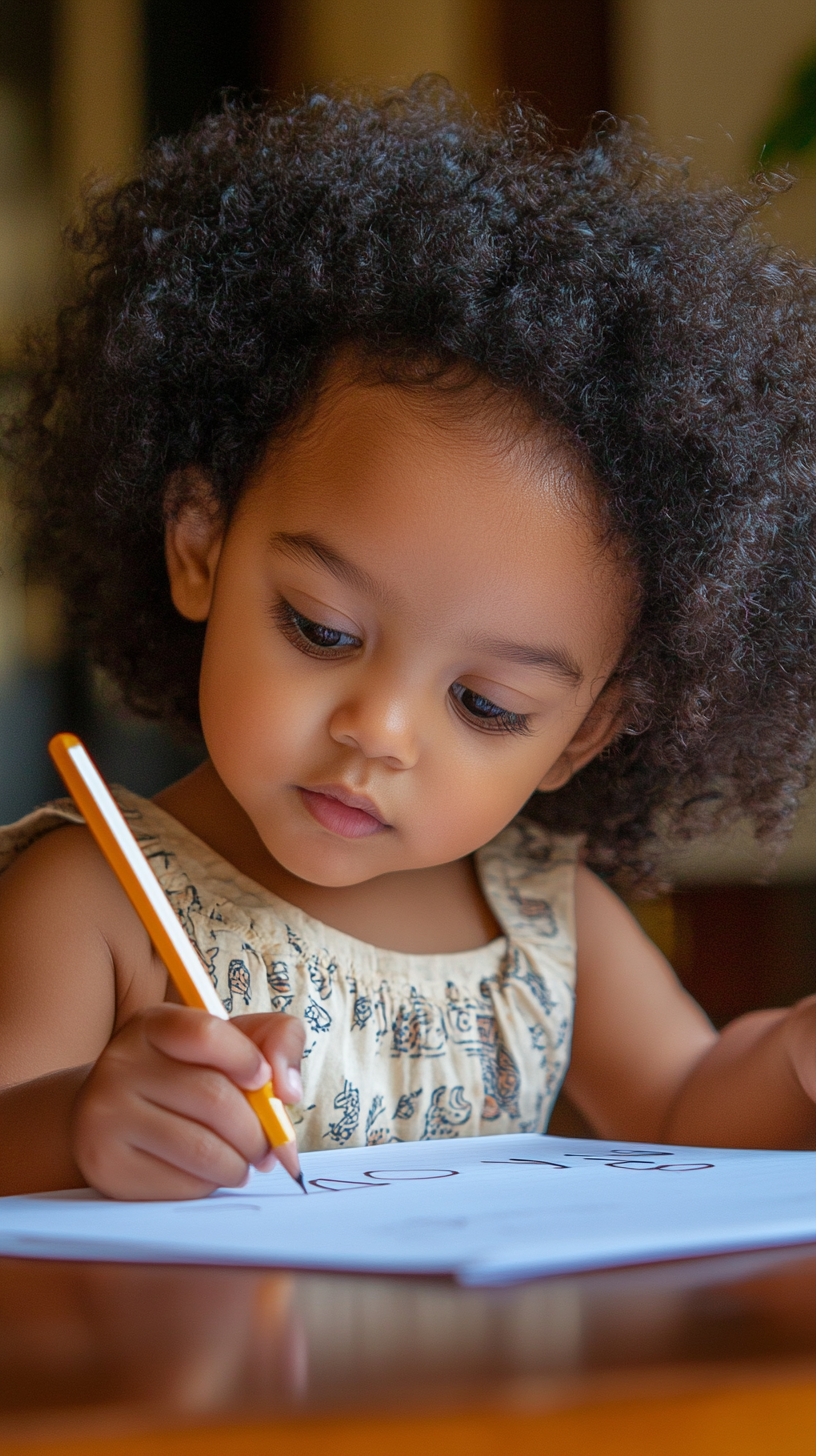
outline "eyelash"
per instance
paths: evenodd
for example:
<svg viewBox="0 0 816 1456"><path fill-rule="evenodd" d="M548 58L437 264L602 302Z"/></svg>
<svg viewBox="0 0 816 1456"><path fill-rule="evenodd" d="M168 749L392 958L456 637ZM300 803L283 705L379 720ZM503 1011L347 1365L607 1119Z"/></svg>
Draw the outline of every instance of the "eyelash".
<svg viewBox="0 0 816 1456"><path fill-rule="evenodd" d="M273 608L273 617L285 637L300 651L306 655L322 658L339 655L338 649L348 652L362 645L360 639L312 620L297 611L285 599L280 598ZM321 642L310 637L309 633L322 634L335 640Z"/></svg>
<svg viewBox="0 0 816 1456"><path fill-rule="evenodd" d="M280 598L273 608L273 618L287 640L305 655L320 658L334 657L351 652L362 645L359 638L325 626L296 611L285 599ZM459 716L470 726L481 732L523 734L529 732L529 716L500 708L497 704L456 682L449 690ZM309 634L322 634L335 640L329 642L316 640Z"/></svg>
<svg viewBox="0 0 816 1456"><path fill-rule="evenodd" d="M459 705L460 716L468 715L465 720L471 726L482 732L520 734L530 732L529 715L517 714L501 708L490 700L458 683L453 684L449 690L454 701ZM464 700L470 700L469 706Z"/></svg>

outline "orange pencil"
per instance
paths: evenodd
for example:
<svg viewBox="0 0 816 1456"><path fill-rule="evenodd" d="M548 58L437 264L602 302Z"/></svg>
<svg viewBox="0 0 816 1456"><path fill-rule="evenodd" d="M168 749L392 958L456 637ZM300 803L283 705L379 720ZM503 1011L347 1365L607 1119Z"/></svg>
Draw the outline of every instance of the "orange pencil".
<svg viewBox="0 0 816 1456"><path fill-rule="evenodd" d="M74 734L60 733L49 742L49 752L69 792L100 849L131 902L186 1006L200 1008L221 1019L229 1019L194 945L187 936L161 886L102 777L81 741ZM294 1130L284 1104L275 1096L271 1082L262 1088L244 1092L281 1164L306 1193L300 1168Z"/></svg>

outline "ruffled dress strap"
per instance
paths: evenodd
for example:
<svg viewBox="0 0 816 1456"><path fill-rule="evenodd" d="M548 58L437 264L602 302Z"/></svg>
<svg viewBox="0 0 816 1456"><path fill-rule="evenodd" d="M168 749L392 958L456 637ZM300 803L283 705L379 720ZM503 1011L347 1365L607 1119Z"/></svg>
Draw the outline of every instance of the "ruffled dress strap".
<svg viewBox="0 0 816 1456"><path fill-rule="evenodd" d="M70 825L81 825L85 822L71 799L65 798L48 803L36 809L15 823L0 827L0 873L6 870L28 847L53 830Z"/></svg>

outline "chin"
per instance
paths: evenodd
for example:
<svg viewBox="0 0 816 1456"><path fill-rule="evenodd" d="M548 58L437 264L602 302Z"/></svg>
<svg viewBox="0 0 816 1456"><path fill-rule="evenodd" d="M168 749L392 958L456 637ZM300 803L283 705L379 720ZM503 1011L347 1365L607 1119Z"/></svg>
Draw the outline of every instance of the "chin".
<svg viewBox="0 0 816 1456"><path fill-rule="evenodd" d="M349 862L350 856L344 855L341 848L340 854L299 852L295 849L288 853L283 847L279 852L267 843L267 848L283 869L300 880L324 888L344 888L363 883L386 872L384 867L372 863L355 865Z"/></svg>

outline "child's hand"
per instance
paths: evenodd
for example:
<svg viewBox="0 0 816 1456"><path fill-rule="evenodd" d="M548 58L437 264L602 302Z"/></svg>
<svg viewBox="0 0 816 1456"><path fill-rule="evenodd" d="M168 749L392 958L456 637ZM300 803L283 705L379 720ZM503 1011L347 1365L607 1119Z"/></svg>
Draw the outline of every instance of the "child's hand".
<svg viewBox="0 0 816 1456"><path fill-rule="evenodd" d="M240 1186L248 1176L250 1165L270 1167L274 1159L258 1119L240 1089L256 1089L272 1078L276 1094L290 1104L302 1096L299 1068L305 1033L298 1019L282 1014L247 1015L226 1023L203 1011L165 1004L137 1013L108 1044L84 1084L76 1102L72 1131L73 1157L88 1184L108 1196L123 1199L172 1199L204 1196L219 1186Z"/></svg>
<svg viewBox="0 0 816 1456"><path fill-rule="evenodd" d="M786 1017L787 1044L792 1068L803 1091L812 1103L816 1103L816 995L811 995L792 1007Z"/></svg>

